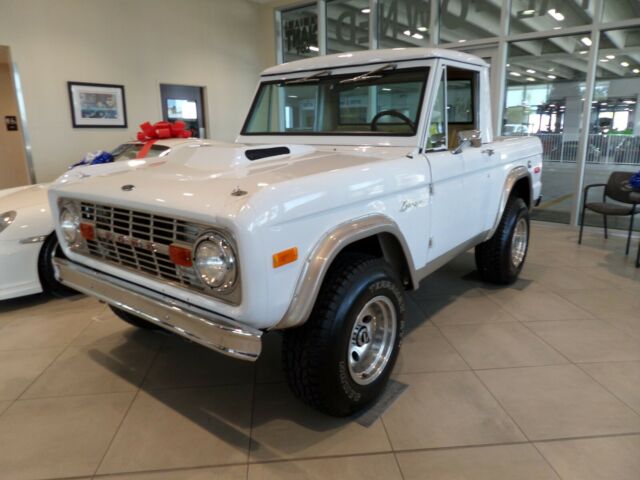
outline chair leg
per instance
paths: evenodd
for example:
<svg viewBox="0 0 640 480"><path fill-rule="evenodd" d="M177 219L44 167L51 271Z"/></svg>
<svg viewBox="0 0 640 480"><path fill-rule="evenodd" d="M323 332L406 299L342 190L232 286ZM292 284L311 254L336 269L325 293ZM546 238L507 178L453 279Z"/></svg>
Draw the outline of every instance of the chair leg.
<svg viewBox="0 0 640 480"><path fill-rule="evenodd" d="M608 239L608 228L607 215L604 215L604 229L605 239Z"/></svg>
<svg viewBox="0 0 640 480"><path fill-rule="evenodd" d="M585 205L583 200L583 202L581 214L580 227L578 245L582 243L584 224L585 216Z"/></svg>
<svg viewBox="0 0 640 480"><path fill-rule="evenodd" d="M635 215L633 213L631 216L630 223L627 240L626 249L625 255L628 255L630 250L630 246L633 229Z"/></svg>

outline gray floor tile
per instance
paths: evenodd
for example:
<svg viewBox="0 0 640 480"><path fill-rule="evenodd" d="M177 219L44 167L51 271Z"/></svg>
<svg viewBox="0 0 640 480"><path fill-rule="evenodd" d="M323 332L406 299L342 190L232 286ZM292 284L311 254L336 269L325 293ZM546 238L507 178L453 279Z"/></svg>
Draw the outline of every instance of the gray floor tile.
<svg viewBox="0 0 640 480"><path fill-rule="evenodd" d="M50 396L120 392L136 390L149 368L159 346L150 342L146 342L143 335L139 342L134 339L122 340L114 344L101 344L84 347L68 347L29 388L24 394L22 398L32 398Z"/></svg>
<svg viewBox="0 0 640 480"><path fill-rule="evenodd" d="M553 292L541 290L515 291L511 289L506 289L493 292L489 297L518 319L524 321L564 320L593 318L588 312L580 308Z"/></svg>
<svg viewBox="0 0 640 480"><path fill-rule="evenodd" d="M573 267L555 266L550 267L534 264L525 264L521 277L532 280L547 289L551 291L559 289L569 290L598 289L610 288L610 285L604 280L588 274L582 269Z"/></svg>
<svg viewBox="0 0 640 480"><path fill-rule="evenodd" d="M0 351L0 400L12 400L18 397L47 367L61 352L62 348L55 348L51 349L22 350L6 351Z"/></svg>
<svg viewBox="0 0 640 480"><path fill-rule="evenodd" d="M519 322L478 325L453 325L441 327L443 333L472 368L476 369L544 365L568 363L566 359L546 344Z"/></svg>
<svg viewBox="0 0 640 480"><path fill-rule="evenodd" d="M524 431L529 439L535 440L633 432L640 432L640 417L575 365L562 365L558 366L530 367L479 371L478 374L500 403Z"/></svg>
<svg viewBox="0 0 640 480"><path fill-rule="evenodd" d="M301 479L316 480L336 479L345 480L369 480L374 479L397 480L402 479L396 462L392 454L377 455L305 460L259 464L250 464L248 480L297 480Z"/></svg>
<svg viewBox="0 0 640 480"><path fill-rule="evenodd" d="M282 334L276 332L272 332L262 336L263 342L261 355L255 363L255 375L257 383L264 383L285 382L286 378L284 374L282 355Z"/></svg>
<svg viewBox="0 0 640 480"><path fill-rule="evenodd" d="M490 300L486 296L478 297L441 298L437 299L433 298L418 301L420 305L427 314L432 322L439 326L459 324L470 324L485 323L506 322L515 321L515 318L498 305Z"/></svg>
<svg viewBox="0 0 640 480"><path fill-rule="evenodd" d="M135 400L105 457L98 473L114 473L242 463L247 461L248 456L252 390L251 386L226 386L221 387L190 389L160 390L149 393L141 392Z"/></svg>
<svg viewBox="0 0 640 480"><path fill-rule="evenodd" d="M98 480L246 480L247 470L247 466L243 465L237 466L220 467L202 468L194 468L153 472L119 474L94 477Z"/></svg>
<svg viewBox="0 0 640 480"><path fill-rule="evenodd" d="M158 332L142 330L131 325L120 319L108 309L101 314L94 317L85 330L77 337L72 341L72 345L81 346L86 346L104 344L111 344L134 337L138 338L144 336L150 339L154 338L159 342L167 336Z"/></svg>
<svg viewBox="0 0 640 480"><path fill-rule="evenodd" d="M568 358L574 362L592 362L640 360L640 340L630 336L606 322L598 320L580 320L576 321L538 322L526 323L529 328Z"/></svg>
<svg viewBox="0 0 640 480"><path fill-rule="evenodd" d="M179 337L168 337L165 344L161 348L144 382L144 387L149 389L162 388L226 385L235 384L249 384L253 382L254 372L254 367L253 363L231 358Z"/></svg>
<svg viewBox="0 0 640 480"><path fill-rule="evenodd" d="M559 291L560 295L584 309L590 312L595 316L603 319L620 317L633 316L637 317L640 310L640 295L636 295L626 290L618 289L616 290L611 289L607 290L593 290L571 291Z"/></svg>
<svg viewBox="0 0 640 480"><path fill-rule="evenodd" d="M312 409L295 398L285 384L265 384L256 386L253 420L251 454L251 461L300 458L382 452L391 450L384 428L380 420L375 421L370 427L363 426L350 419L333 418Z"/></svg>
<svg viewBox="0 0 640 480"><path fill-rule="evenodd" d="M472 372L445 372L444 373L410 374L398 376L399 380L410 385L407 389L382 417L392 443L395 450L443 447L523 441L525 437Z"/></svg>
<svg viewBox="0 0 640 480"><path fill-rule="evenodd" d="M603 320L619 329L627 334L632 336L635 338L640 340L640 315L632 315L628 316L622 316L610 317Z"/></svg>
<svg viewBox="0 0 640 480"><path fill-rule="evenodd" d="M442 335L438 329L430 325L426 325L413 332L408 332L405 336L393 374L432 372L441 371L466 370L469 368L462 358Z"/></svg>
<svg viewBox="0 0 640 480"><path fill-rule="evenodd" d="M637 480L640 476L640 436L635 435L631 436L622 436L537 443L537 447L564 480Z"/></svg>
<svg viewBox="0 0 640 480"><path fill-rule="evenodd" d="M16 401L0 418L0 463L3 477L12 480L19 480L73 476L92 475L110 442L133 397L133 393L112 394Z"/></svg>
<svg viewBox="0 0 640 480"><path fill-rule="evenodd" d="M448 449L416 452L398 453L397 456L404 480L421 480L426 479L449 480L495 480L499 479L520 480L558 480L558 477L532 445L511 445Z"/></svg>
<svg viewBox="0 0 640 480"><path fill-rule="evenodd" d="M13 402L11 401L0 401L0 416Z"/></svg>
<svg viewBox="0 0 640 480"><path fill-rule="evenodd" d="M640 414L640 362L613 362L606 363L581 364L580 368L584 369L590 375L598 382L633 409Z"/></svg>

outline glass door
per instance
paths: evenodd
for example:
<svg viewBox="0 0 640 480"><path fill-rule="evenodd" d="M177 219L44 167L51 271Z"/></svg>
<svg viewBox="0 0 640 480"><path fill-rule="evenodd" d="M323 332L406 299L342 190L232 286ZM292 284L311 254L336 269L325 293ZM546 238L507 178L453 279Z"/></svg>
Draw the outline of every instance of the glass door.
<svg viewBox="0 0 640 480"><path fill-rule="evenodd" d="M187 129L191 131L193 137L203 138L206 137L206 124L204 112L204 102L203 87L193 86L160 84L163 119L166 121L174 122L179 120L185 123Z"/></svg>

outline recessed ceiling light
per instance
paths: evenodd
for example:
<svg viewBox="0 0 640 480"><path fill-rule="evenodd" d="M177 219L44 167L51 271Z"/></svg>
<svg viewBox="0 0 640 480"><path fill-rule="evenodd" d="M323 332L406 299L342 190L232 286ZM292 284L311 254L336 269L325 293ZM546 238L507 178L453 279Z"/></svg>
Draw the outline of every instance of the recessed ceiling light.
<svg viewBox="0 0 640 480"><path fill-rule="evenodd" d="M625 67L629 67L629 63L625 61L624 61L620 63L621 66L627 68Z"/></svg>
<svg viewBox="0 0 640 480"><path fill-rule="evenodd" d="M635 73L637 74L640 73L640 69L636 68L632 70L634 74Z"/></svg>
<svg viewBox="0 0 640 480"><path fill-rule="evenodd" d="M566 18L565 17L561 12L559 12L555 9L550 9L551 10L548 10L549 15L550 15L557 21L562 21Z"/></svg>
<svg viewBox="0 0 640 480"><path fill-rule="evenodd" d="M426 32L428 29L428 28L423 26L419 26L418 28L417 26L417 30L422 32Z"/></svg>
<svg viewBox="0 0 640 480"><path fill-rule="evenodd" d="M524 16L531 16L535 14L535 10L531 9L526 9L528 10L524 10L520 13Z"/></svg>
<svg viewBox="0 0 640 480"><path fill-rule="evenodd" d="M369 14L371 12L370 8L365 8L360 11L364 14Z"/></svg>
<svg viewBox="0 0 640 480"><path fill-rule="evenodd" d="M582 37L580 41L585 45L589 47L592 45L592 42L590 38L588 37Z"/></svg>
<svg viewBox="0 0 640 480"><path fill-rule="evenodd" d="M609 61L609 60L605 58L602 58L598 61L605 63Z"/></svg>
<svg viewBox="0 0 640 480"><path fill-rule="evenodd" d="M587 50L583 50L578 53L582 55L589 53L588 52Z"/></svg>
<svg viewBox="0 0 640 480"><path fill-rule="evenodd" d="M462 43L466 42L466 39L462 39L458 40L458 43Z"/></svg>
<svg viewBox="0 0 640 480"><path fill-rule="evenodd" d="M559 30L563 27L558 26L557 27L553 27L554 30Z"/></svg>
<svg viewBox="0 0 640 480"><path fill-rule="evenodd" d="M530 74L535 74L536 72L535 70L531 69L527 69L526 72Z"/></svg>
<svg viewBox="0 0 640 480"><path fill-rule="evenodd" d="M516 72L511 72L509 73L513 76L520 77L521 75L520 73Z"/></svg>
<svg viewBox="0 0 640 480"><path fill-rule="evenodd" d="M424 36L422 34L416 33L411 36L414 38L420 40L424 38Z"/></svg>
<svg viewBox="0 0 640 480"><path fill-rule="evenodd" d="M616 58L615 55L609 54L610 55L606 55L606 58L611 60Z"/></svg>
<svg viewBox="0 0 640 480"><path fill-rule="evenodd" d="M527 77L527 80L530 81L535 81L535 78L531 77Z"/></svg>
<svg viewBox="0 0 640 480"><path fill-rule="evenodd" d="M315 46L309 46L308 49L315 52L319 52L319 47Z"/></svg>
<svg viewBox="0 0 640 480"><path fill-rule="evenodd" d="M407 36L411 36L411 32L410 30L406 30L402 33Z"/></svg>
<svg viewBox="0 0 640 480"><path fill-rule="evenodd" d="M554 75L547 75L547 78L551 79L555 79L558 78Z"/></svg>

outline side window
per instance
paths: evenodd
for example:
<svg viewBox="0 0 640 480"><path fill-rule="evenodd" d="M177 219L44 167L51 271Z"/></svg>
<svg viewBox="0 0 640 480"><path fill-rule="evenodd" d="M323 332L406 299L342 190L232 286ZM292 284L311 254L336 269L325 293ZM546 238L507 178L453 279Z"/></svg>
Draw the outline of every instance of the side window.
<svg viewBox="0 0 640 480"><path fill-rule="evenodd" d="M437 149L444 148L453 149L457 147L459 133L468 130L474 130L479 128L477 106L478 72L454 67L446 67L438 86L428 134L426 149Z"/></svg>

